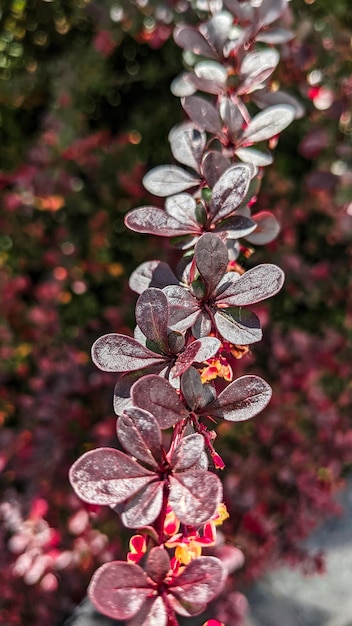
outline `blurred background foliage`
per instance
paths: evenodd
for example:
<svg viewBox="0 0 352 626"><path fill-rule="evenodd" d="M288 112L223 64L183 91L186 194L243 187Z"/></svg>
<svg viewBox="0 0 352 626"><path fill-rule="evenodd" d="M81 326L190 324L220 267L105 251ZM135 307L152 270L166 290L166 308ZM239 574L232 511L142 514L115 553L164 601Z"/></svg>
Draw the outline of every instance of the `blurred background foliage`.
<svg viewBox="0 0 352 626"><path fill-rule="evenodd" d="M104 332L133 332L135 295L128 289L128 276L138 263L151 258L177 259L177 255L160 239L129 233L123 226L123 215L130 209L150 201L141 184L143 174L156 164L171 162L167 133L183 116L179 101L169 93L170 81L183 69L182 53L171 40L174 22L195 19L187 1L4 0L0 1L0 293L0 356L1 576L0 622L10 626L59 624L81 598L96 564L125 554L126 539L116 517L78 502L67 483L67 469L79 453L98 445L115 445L115 417L110 403L114 377L94 370L89 357L91 342ZM245 266L273 260L286 271L286 288L268 305L257 308L265 326L264 340L234 366L235 374L251 370L269 380L275 390L272 404L259 419L233 427L220 426L222 452L228 464L225 487L231 518L224 528L227 539L243 547L247 563L235 580L238 587L282 560L302 564L308 570L323 568L320 555L306 556L301 545L302 538L328 513L337 510L333 497L352 465L351 384L350 344L352 331L351 270L352 210L352 8L349 0L291 0L292 24L298 38L282 48L282 63L274 81L303 101L307 114L283 133L275 152L275 164L265 173L257 207L274 211L283 225L277 241L243 262Z"/></svg>

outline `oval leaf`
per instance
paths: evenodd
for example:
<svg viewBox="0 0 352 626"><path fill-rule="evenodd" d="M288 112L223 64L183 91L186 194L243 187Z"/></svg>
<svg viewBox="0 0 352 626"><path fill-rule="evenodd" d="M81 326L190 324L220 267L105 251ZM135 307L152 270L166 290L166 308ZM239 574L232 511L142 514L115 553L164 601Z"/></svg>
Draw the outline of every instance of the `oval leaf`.
<svg viewBox="0 0 352 626"><path fill-rule="evenodd" d="M238 280L232 281L229 285L217 298L217 304L223 303L232 306L243 306L256 303L274 295L281 289L284 281L284 273L279 267L273 264L261 264L245 272Z"/></svg>
<svg viewBox="0 0 352 626"><path fill-rule="evenodd" d="M175 390L166 379L160 377L155 375L148 375L138 380L133 386L131 390L131 395L133 403L137 406L153 414L159 424L160 428L165 429L174 425L182 419L188 418L188 412L184 406Z"/></svg>
<svg viewBox="0 0 352 626"><path fill-rule="evenodd" d="M249 375L238 378L220 393L216 400L207 406L207 415L218 417L231 421L244 421L256 415L264 409L270 400L272 394L272 390L269 384L261 378L253 375Z"/></svg>
<svg viewBox="0 0 352 626"><path fill-rule="evenodd" d="M183 235L189 232L189 230L185 224L181 223L176 219L172 217L162 209L151 206L144 206L130 211L125 217L125 225L131 230L136 232L170 237Z"/></svg>
<svg viewBox="0 0 352 626"><path fill-rule="evenodd" d="M199 272L206 285L207 291L207 295L211 294L215 289L219 281L226 271L228 260L227 248L217 236L210 233L206 233L200 237L195 247L195 261Z"/></svg>
<svg viewBox="0 0 352 626"><path fill-rule="evenodd" d="M293 120L295 116L295 111L290 105L277 105L266 109L254 117L249 123L242 136L241 144L245 144L248 145L269 139L277 135L289 125Z"/></svg>
<svg viewBox="0 0 352 626"><path fill-rule="evenodd" d="M199 171L199 166L206 142L206 135L192 124L187 123L173 128L169 134L170 147L173 155L177 161L192 168L197 171Z"/></svg>
<svg viewBox="0 0 352 626"><path fill-rule="evenodd" d="M222 500L222 485L220 479L214 474L207 471L197 470L190 470L186 472L173 475L169 477L170 486L169 503L176 515L182 523L189 525L195 525L202 524L209 520L216 512L218 506Z"/></svg>
<svg viewBox="0 0 352 626"><path fill-rule="evenodd" d="M173 165L161 165L154 168L145 175L143 179L144 187L152 194L163 197L176 194L186 190L199 184L200 180L199 178L177 166Z"/></svg>
<svg viewBox="0 0 352 626"><path fill-rule="evenodd" d="M168 302L166 296L162 290L154 288L147 288L140 296L136 304L135 314L137 323L144 335L158 346L166 353L168 350L168 319L169 315L168 306Z"/></svg>
<svg viewBox="0 0 352 626"><path fill-rule="evenodd" d="M174 450L170 459L170 463L175 471L184 471L190 468L194 465L198 463L204 449L204 440L203 436L197 433L194 433L183 438L178 446Z"/></svg>
<svg viewBox="0 0 352 626"><path fill-rule="evenodd" d="M149 350L134 339L127 336L113 333L98 338L92 346L92 359L95 365L104 371L111 372L118 372L122 373L144 368L152 365L164 363L164 357Z"/></svg>
<svg viewBox="0 0 352 626"><path fill-rule="evenodd" d="M217 596L221 591L227 577L227 572L220 560L215 557L208 556L195 559L182 571L180 575L174 578L173 583L170 587L171 592L182 601L192 604L207 604Z"/></svg>
<svg viewBox="0 0 352 626"><path fill-rule="evenodd" d="M259 318L252 312L245 309L228 309L226 310L221 310L215 313L215 320L217 328L222 337L231 343L237 345L245 345L254 343L261 340L262 334Z"/></svg>
<svg viewBox="0 0 352 626"><path fill-rule="evenodd" d="M156 478L155 474L142 467L127 455L120 451L112 448L99 448L83 454L72 466L69 473L70 482L77 495L84 501L92 504L107 505L113 505L126 500Z"/></svg>
<svg viewBox="0 0 352 626"><path fill-rule="evenodd" d="M280 225L274 215L268 211L263 211L253 216L253 219L257 225L255 231L246 237L248 242L258 245L264 245L269 243L275 239L278 235L280 231Z"/></svg>
<svg viewBox="0 0 352 626"><path fill-rule="evenodd" d="M197 96L191 96L184 98L182 105L187 114L190 118L199 128L217 136L224 138L221 121L217 109L205 99Z"/></svg>
<svg viewBox="0 0 352 626"><path fill-rule="evenodd" d="M118 437L124 448L128 452L137 459L150 465L153 469L157 469L162 459L161 447L162 445L161 432L157 421L154 416L147 411L135 407L131 407L124 412L117 422L117 431Z"/></svg>
<svg viewBox="0 0 352 626"><path fill-rule="evenodd" d="M99 568L94 574L89 585L88 592L89 597L98 611L114 619L124 620L132 618L139 610L151 592L151 588L146 574L140 566L120 561L106 563Z"/></svg>
<svg viewBox="0 0 352 626"><path fill-rule="evenodd" d="M239 207L246 195L251 181L251 168L247 165L242 165L236 165L228 169L221 177L215 185L212 191L212 196L210 204L211 215L218 220L226 218Z"/></svg>
<svg viewBox="0 0 352 626"><path fill-rule="evenodd" d="M141 264L132 273L129 280L129 285L132 290L140 294L149 287L154 287L162 289L168 285L178 285L179 281L167 263L157 260L152 260Z"/></svg>
<svg viewBox="0 0 352 626"><path fill-rule="evenodd" d="M125 527L130 528L140 528L151 525L156 520L160 513L163 499L163 481L157 480L151 482L129 499L123 507L123 510L121 514L121 519Z"/></svg>

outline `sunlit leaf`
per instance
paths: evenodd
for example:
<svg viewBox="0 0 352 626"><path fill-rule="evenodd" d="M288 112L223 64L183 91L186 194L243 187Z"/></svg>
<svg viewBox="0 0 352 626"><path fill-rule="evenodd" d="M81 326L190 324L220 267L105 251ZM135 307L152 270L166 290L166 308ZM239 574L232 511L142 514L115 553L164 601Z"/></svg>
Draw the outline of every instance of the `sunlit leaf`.
<svg viewBox="0 0 352 626"><path fill-rule="evenodd" d="M169 502L173 510L182 523L189 525L196 525L204 523L214 515L222 499L222 485L220 479L214 474L207 471L197 470L189 470L189 471L172 475L169 480L170 486Z"/></svg>
<svg viewBox="0 0 352 626"><path fill-rule="evenodd" d="M104 505L112 505L122 502L150 483L156 477L153 473L142 467L127 455L120 451L112 448L99 448L83 454L71 467L69 476L72 487L80 498L89 503Z"/></svg>
<svg viewBox="0 0 352 626"><path fill-rule="evenodd" d="M244 421L256 415L264 409L270 400L272 393L271 386L259 377L249 375L240 377L227 386L212 403L207 406L207 411L209 415L222 418L231 421Z"/></svg>
<svg viewBox="0 0 352 626"><path fill-rule="evenodd" d="M175 165L160 165L149 171L143 178L143 183L147 191L157 196L166 196L176 194L186 190L199 184L200 179L185 170Z"/></svg>

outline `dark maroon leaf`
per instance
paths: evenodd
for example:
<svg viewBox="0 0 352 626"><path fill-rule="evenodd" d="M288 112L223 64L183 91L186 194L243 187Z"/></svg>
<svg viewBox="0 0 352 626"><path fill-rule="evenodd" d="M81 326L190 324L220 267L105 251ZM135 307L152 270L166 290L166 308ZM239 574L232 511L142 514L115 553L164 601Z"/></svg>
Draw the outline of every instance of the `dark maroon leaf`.
<svg viewBox="0 0 352 626"><path fill-rule="evenodd" d="M192 50L195 54L216 59L217 55L216 53L201 33L197 29L190 26L177 26L174 31L174 37L175 41L178 45L186 50Z"/></svg>
<svg viewBox="0 0 352 626"><path fill-rule="evenodd" d="M192 335L198 339L203 339L207 337L211 333L213 324L211 319L208 313L204 311L200 311L200 313L195 322L192 326Z"/></svg>
<svg viewBox="0 0 352 626"><path fill-rule="evenodd" d="M204 449L204 439L201 434L194 433L183 438L180 443L173 452L170 459L170 463L175 471L179 472L187 470L198 463Z"/></svg>
<svg viewBox="0 0 352 626"><path fill-rule="evenodd" d="M164 293L166 294L169 304L169 322L170 328L181 331L188 329L195 321L199 314L199 304L197 301L188 290L181 286L175 286L171 285L164 288Z"/></svg>
<svg viewBox="0 0 352 626"><path fill-rule="evenodd" d="M225 97L221 100L219 109L221 117L225 124L227 128L229 138L234 144L238 136L241 132L244 121L242 114L237 104L227 97Z"/></svg>
<svg viewBox="0 0 352 626"><path fill-rule="evenodd" d="M262 337L262 333L259 319L255 314L247 309L230 309L223 309L225 310L220 310L215 313L215 320L217 328L223 338L233 344L240 345L245 345L260 341Z"/></svg>
<svg viewBox="0 0 352 626"><path fill-rule="evenodd" d="M199 184L200 181L198 177L175 165L161 165L152 169L144 176L143 183L147 191L157 196L167 196L179 193Z"/></svg>
<svg viewBox="0 0 352 626"><path fill-rule="evenodd" d="M155 417L148 412L139 408L131 407L118 419L117 426L117 431L118 437L127 452L128 452L137 459L150 465L153 469L157 469L162 459L161 449L162 441L160 427Z"/></svg>
<svg viewBox="0 0 352 626"><path fill-rule="evenodd" d="M218 237L210 233L204 233L199 239L195 247L195 259L198 270L207 287L207 294L212 293L219 281L226 271L228 260L228 255L226 247Z"/></svg>
<svg viewBox="0 0 352 626"><path fill-rule="evenodd" d="M111 333L98 338L92 346L92 359L96 366L104 371L113 372L121 372L121 373L144 368L153 365L164 362L164 357L160 355L160 357L155 353L143 346L136 340L127 336L115 333Z"/></svg>
<svg viewBox="0 0 352 626"><path fill-rule="evenodd" d="M196 409L201 403L203 395L203 386L199 372L195 368L191 367L181 376L181 390L186 402L188 406L192 411Z"/></svg>
<svg viewBox="0 0 352 626"><path fill-rule="evenodd" d="M219 340L214 337L204 337L191 343L178 358L173 370L173 376L179 376L185 372L193 362L201 363L215 355L221 344Z"/></svg>
<svg viewBox="0 0 352 626"><path fill-rule="evenodd" d="M271 386L258 376L247 375L237 379L224 389L214 401L206 407L207 414L225 419L229 421L244 421L256 415L264 409L270 400L272 393Z"/></svg>
<svg viewBox="0 0 352 626"><path fill-rule="evenodd" d="M141 264L132 273L129 280L129 285L132 290L138 293L141 293L149 287L154 287L162 289L168 285L178 285L179 281L167 263L157 260L152 260Z"/></svg>
<svg viewBox="0 0 352 626"><path fill-rule="evenodd" d="M221 121L217 110L214 106L204 99L197 96L190 96L183 99L183 107L190 119L201 129L220 137L225 138L224 134L223 134Z"/></svg>
<svg viewBox="0 0 352 626"><path fill-rule="evenodd" d="M226 233L226 238L233 238L237 239L241 237L246 237L254 231L257 227L256 222L249 218L242 215L234 215L226 220L216 227L216 232L222 232Z"/></svg>
<svg viewBox="0 0 352 626"><path fill-rule="evenodd" d="M271 264L261 264L249 270L237 280L231 282L227 288L216 298L218 303L228 304L230 306L243 306L253 304L276 294L282 287L284 280L284 273L278 266Z"/></svg>
<svg viewBox="0 0 352 626"><path fill-rule="evenodd" d="M146 575L142 568L137 565L119 561L106 563L97 570L93 576L88 589L89 596L95 607L102 613L114 619L124 620L132 618L140 609L144 602L151 592L151 588Z"/></svg>
<svg viewBox="0 0 352 626"><path fill-rule="evenodd" d="M149 375L142 378L134 384L131 390L131 396L134 404L153 414L159 424L160 428L165 429L178 423L180 420L188 417L188 413L175 390L171 386L169 382L165 379L155 375Z"/></svg>
<svg viewBox="0 0 352 626"><path fill-rule="evenodd" d="M220 177L231 165L230 161L219 152L214 151L210 151L205 154L202 163L202 167L203 175L209 187L212 189Z"/></svg>
<svg viewBox="0 0 352 626"><path fill-rule="evenodd" d="M121 514L121 519L125 527L130 528L140 528L151 525L157 518L160 513L162 506L164 485L162 481L156 480L156 476L154 474L154 482L152 482L139 491L124 504L122 513Z"/></svg>
<svg viewBox="0 0 352 626"><path fill-rule="evenodd" d="M146 571L149 577L157 583L161 583L165 579L170 569L170 559L166 550L162 547L154 547L149 552L146 564Z"/></svg>
<svg viewBox="0 0 352 626"><path fill-rule="evenodd" d="M215 185L212 191L212 196L210 206L212 216L216 216L217 220L223 219L227 217L239 207L246 195L248 190L251 178L251 168L247 165L236 165L228 169L221 177Z"/></svg>
<svg viewBox="0 0 352 626"><path fill-rule="evenodd" d="M162 290L154 288L147 288L140 296L137 302L135 311L136 321L139 327L145 336L152 341L166 353L168 350L168 342L167 338L168 330L168 318L169 314L168 307L168 302L166 296Z"/></svg>
<svg viewBox="0 0 352 626"><path fill-rule="evenodd" d="M176 515L182 523L189 525L196 525L204 523L214 515L222 499L222 485L220 479L214 474L207 471L197 470L188 470L187 472L174 474L169 479L170 489L169 502Z"/></svg>
<svg viewBox="0 0 352 626"><path fill-rule="evenodd" d="M83 454L71 467L69 476L72 487L80 498L89 503L103 505L112 505L122 502L150 483L155 478L155 474L142 467L127 455L120 451L112 448L99 448Z"/></svg>

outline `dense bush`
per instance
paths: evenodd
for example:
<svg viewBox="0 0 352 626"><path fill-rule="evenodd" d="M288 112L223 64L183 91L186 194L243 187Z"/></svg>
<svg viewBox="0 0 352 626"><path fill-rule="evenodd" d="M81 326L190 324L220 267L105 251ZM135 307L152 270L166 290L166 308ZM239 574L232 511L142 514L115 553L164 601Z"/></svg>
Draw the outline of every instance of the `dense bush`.
<svg viewBox="0 0 352 626"><path fill-rule="evenodd" d="M169 92L170 81L182 70L180 52L171 40L173 1L165 10L155 2L139 8L129 4L45 2L14 3L1 17L2 67L1 124L2 130L0 248L1 297L0 330L1 344L0 391L2 491L1 569L3 622L10 625L59 623L80 599L98 564L126 555L127 538L114 515L103 508L83 505L74 495L67 481L68 467L79 454L96 446L115 445L115 421L110 398L115 376L98 372L90 363L90 345L102 332L132 333L134 296L127 287L127 278L138 263L156 256L174 260L177 255L158 241L125 232L124 213L148 200L140 180L148 168L171 160L166 139L171 126L183 118L179 103ZM219 428L220 451L226 463L225 494L230 517L222 527L226 540L242 547L246 564L236 573L235 590L241 582L255 578L277 561L301 562L309 570L323 567L320 555L308 559L299 542L327 512L336 510L332 497L351 463L350 366L347 347L351 334L351 302L348 288L351 263L351 63L348 59L351 18L344 2L335 2L334 8L294 1L297 39L284 45L275 86L293 91L306 108L305 115L285 132L276 149L275 165L265 173L255 210L271 210L283 225L280 236L267 249L257 249L254 259L278 264L286 273L286 289L268 305L260 305L260 319L268 319L262 342L232 366L236 377L245 372L263 376L274 387L273 399L266 411L253 421ZM229 620L241 598L230 592L223 601L221 619ZM246 243L242 258L247 270L251 265L251 251Z"/></svg>

